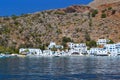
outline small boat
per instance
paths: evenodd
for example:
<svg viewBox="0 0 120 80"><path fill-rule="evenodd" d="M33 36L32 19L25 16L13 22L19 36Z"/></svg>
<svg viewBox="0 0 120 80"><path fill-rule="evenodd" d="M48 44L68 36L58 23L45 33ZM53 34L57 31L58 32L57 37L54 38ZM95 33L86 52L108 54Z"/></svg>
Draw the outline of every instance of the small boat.
<svg viewBox="0 0 120 80"><path fill-rule="evenodd" d="M62 55L57 54L55 55L53 56L55 57L60 57Z"/></svg>
<svg viewBox="0 0 120 80"><path fill-rule="evenodd" d="M5 54L0 54L0 58L4 58L5 56Z"/></svg>
<svg viewBox="0 0 120 80"><path fill-rule="evenodd" d="M57 55L55 56L53 57L61 57Z"/></svg>
<svg viewBox="0 0 120 80"><path fill-rule="evenodd" d="M94 56L108 56L108 54L97 54Z"/></svg>
<svg viewBox="0 0 120 80"><path fill-rule="evenodd" d="M22 58L26 57L26 55L17 55L17 57L21 57Z"/></svg>

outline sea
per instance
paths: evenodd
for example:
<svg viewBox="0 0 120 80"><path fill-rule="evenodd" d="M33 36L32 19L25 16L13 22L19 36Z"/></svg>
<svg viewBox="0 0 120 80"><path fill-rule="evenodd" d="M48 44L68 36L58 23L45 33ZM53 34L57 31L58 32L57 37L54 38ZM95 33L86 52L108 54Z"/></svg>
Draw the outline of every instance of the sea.
<svg viewBox="0 0 120 80"><path fill-rule="evenodd" d="M82 56L80 57L26 57L22 58L18 57L4 58L0 58L0 80L120 80L120 59L119 55L118 57L104 57L86 56Z"/></svg>

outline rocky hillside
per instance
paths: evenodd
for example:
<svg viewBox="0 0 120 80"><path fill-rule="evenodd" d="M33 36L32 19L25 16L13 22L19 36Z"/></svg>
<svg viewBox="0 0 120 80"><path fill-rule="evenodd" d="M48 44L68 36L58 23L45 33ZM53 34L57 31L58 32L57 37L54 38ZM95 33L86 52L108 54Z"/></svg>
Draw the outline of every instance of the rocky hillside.
<svg viewBox="0 0 120 80"><path fill-rule="evenodd" d="M107 4L117 2L119 2L120 0L92 0L94 1L89 4L92 8L95 8L103 4Z"/></svg>
<svg viewBox="0 0 120 80"><path fill-rule="evenodd" d="M107 38L111 39L116 42L120 41L120 3L108 4L100 6L96 9L95 10L87 6L78 6L78 5L67 7L69 8L52 10L47 11L39 12L32 14L25 14L20 16L16 16L14 15L10 17L1 17L0 20L0 46L9 47L7 48L13 49L17 49L23 47L34 47L38 48L44 45L45 46L47 46L48 45L50 41L54 41L59 44L62 44L63 42L63 38L68 38L75 42L85 42L91 40L96 40L99 38Z"/></svg>

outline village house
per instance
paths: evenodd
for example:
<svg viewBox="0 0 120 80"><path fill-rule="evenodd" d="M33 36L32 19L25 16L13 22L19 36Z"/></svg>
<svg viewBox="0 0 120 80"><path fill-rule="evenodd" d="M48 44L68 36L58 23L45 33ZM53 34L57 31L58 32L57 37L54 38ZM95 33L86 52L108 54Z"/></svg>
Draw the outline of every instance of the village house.
<svg viewBox="0 0 120 80"><path fill-rule="evenodd" d="M56 45L56 43L54 42L50 42L49 46L48 44L48 49L51 49L55 47L57 49L61 49L65 48L61 45Z"/></svg>
<svg viewBox="0 0 120 80"><path fill-rule="evenodd" d="M43 50L43 52L42 56L52 56L53 55L53 51L49 50Z"/></svg>
<svg viewBox="0 0 120 80"><path fill-rule="evenodd" d="M120 43L118 43L117 42L116 47L118 51L118 55L120 55Z"/></svg>
<svg viewBox="0 0 120 80"><path fill-rule="evenodd" d="M68 43L69 51L71 53L78 52L76 53L82 54L87 52L87 47L85 43L70 43L72 42Z"/></svg>
<svg viewBox="0 0 120 80"><path fill-rule="evenodd" d="M105 49L109 52L111 56L116 56L120 54L120 43L115 43L117 44L108 44L104 45L104 49Z"/></svg>
<svg viewBox="0 0 120 80"><path fill-rule="evenodd" d="M19 51L20 54L25 54L26 55L30 54L34 55L38 55L42 54L42 53L41 49L28 48L20 48Z"/></svg>
<svg viewBox="0 0 120 80"><path fill-rule="evenodd" d="M108 56L108 51L103 48L92 48L89 50L87 50L88 55L89 55L102 56Z"/></svg>
<svg viewBox="0 0 120 80"><path fill-rule="evenodd" d="M98 39L97 44L98 45L104 45L108 43L109 42L111 41L108 39Z"/></svg>
<svg viewBox="0 0 120 80"><path fill-rule="evenodd" d="M107 43L111 40L105 39L98 39L97 44L98 45L102 45L102 47L99 47L99 46L95 48L90 48L88 51L87 48L86 43L75 43L69 42L68 45L68 50L66 51L61 50L63 49L63 46L61 45L56 45L56 43L54 42L50 42L50 43L47 50L43 50L43 53L40 49L28 48L21 48L19 49L19 53L26 55L30 55L28 54L32 55L47 56L64 56L79 55L87 55L102 56L115 56L120 55L120 43L109 44ZM56 48L55 50L53 49Z"/></svg>

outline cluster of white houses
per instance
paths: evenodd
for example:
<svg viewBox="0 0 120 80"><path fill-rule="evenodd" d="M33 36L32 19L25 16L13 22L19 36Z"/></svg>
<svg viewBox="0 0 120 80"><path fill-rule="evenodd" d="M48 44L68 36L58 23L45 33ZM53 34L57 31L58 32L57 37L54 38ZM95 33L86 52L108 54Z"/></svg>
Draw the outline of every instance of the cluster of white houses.
<svg viewBox="0 0 120 80"><path fill-rule="evenodd" d="M19 49L19 53L26 54L26 55L30 55L45 56L71 56L76 55L74 56L78 55L77 56L81 55L79 56L83 55L87 55L102 56L115 56L120 55L120 43L108 44L107 43L111 40L105 39L98 39L97 44L98 45L102 45L102 47L100 47L90 48L88 51L88 48L85 43L78 43L80 44L76 43L71 43L73 42L68 43L69 50L62 51L58 50L63 48L63 46L61 45L56 45L56 44L55 42L51 42L49 45L47 50L43 50L43 51L39 49L27 48L21 48ZM50 49L54 47L58 49L57 51L53 51Z"/></svg>

